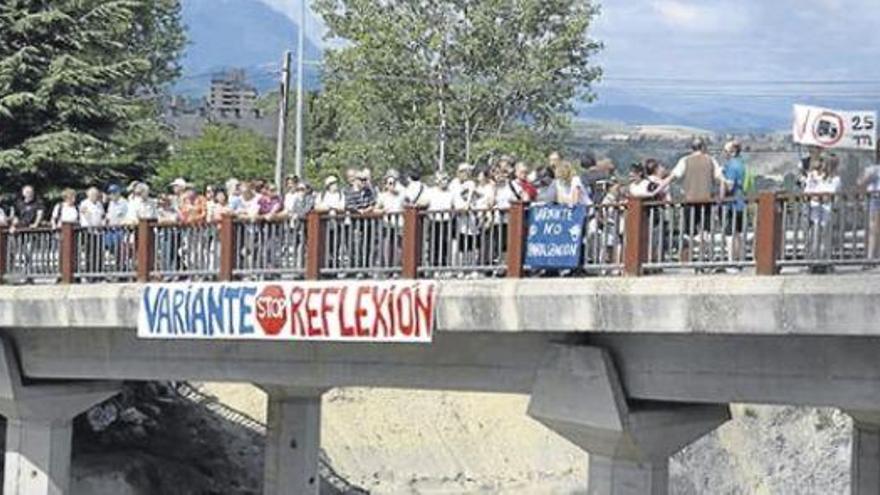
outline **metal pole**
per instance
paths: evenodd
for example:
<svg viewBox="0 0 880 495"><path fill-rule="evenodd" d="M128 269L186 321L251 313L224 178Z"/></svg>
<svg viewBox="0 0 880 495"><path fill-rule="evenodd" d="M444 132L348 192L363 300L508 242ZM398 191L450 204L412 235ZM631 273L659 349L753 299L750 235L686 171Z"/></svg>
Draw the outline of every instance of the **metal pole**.
<svg viewBox="0 0 880 495"><path fill-rule="evenodd" d="M275 184L279 191L282 191L284 170L284 157L287 129L287 111L289 104L290 69L291 55L290 51L286 51L284 57L282 80L280 91L278 132L277 137L275 177Z"/></svg>
<svg viewBox="0 0 880 495"><path fill-rule="evenodd" d="M304 100L304 57L306 22L306 16L307 0L302 0L299 24L297 71L297 102L295 122L296 127L295 174L299 177L303 177L303 122Z"/></svg>

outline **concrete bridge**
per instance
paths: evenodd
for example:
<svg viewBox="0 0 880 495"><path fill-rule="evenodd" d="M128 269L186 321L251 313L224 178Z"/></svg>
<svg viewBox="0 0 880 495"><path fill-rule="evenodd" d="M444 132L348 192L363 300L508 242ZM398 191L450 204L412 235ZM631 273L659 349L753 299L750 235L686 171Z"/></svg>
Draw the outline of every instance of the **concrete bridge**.
<svg viewBox="0 0 880 495"><path fill-rule="evenodd" d="M855 274L831 276L726 277L720 276L587 279L511 279L439 282L437 329L432 345L138 340L136 331L140 286L120 284L0 287L0 411L8 420L4 495L63 494L68 487L72 417L115 393L118 380L194 380L254 382L270 395L264 494L317 494L321 394L332 387L365 386L519 393L530 395L529 415L590 453L589 494L665 494L668 489L667 461L670 455L729 420L728 404L735 402L839 407L855 417L852 466L854 495L880 494L880 275Z"/></svg>

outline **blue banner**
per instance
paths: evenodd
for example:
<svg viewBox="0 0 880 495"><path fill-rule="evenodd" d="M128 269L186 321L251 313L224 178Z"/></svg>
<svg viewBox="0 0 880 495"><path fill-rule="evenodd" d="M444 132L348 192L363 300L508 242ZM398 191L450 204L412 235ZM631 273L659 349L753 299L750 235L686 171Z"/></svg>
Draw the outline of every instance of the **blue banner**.
<svg viewBox="0 0 880 495"><path fill-rule="evenodd" d="M528 235L526 249L525 266L534 269L573 269L578 268L583 248L583 234L588 209L583 205L572 207L549 204L540 206L534 206L529 209L528 224Z"/></svg>

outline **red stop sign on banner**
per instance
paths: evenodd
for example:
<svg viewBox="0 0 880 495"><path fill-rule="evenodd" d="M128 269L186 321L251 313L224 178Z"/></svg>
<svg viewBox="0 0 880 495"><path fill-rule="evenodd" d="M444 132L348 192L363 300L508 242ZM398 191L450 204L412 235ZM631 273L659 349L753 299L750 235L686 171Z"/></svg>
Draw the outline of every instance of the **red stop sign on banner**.
<svg viewBox="0 0 880 495"><path fill-rule="evenodd" d="M265 287L255 300L256 312L256 319L263 331L265 335L274 336L279 335L287 320L287 300L283 288L277 285L270 285Z"/></svg>

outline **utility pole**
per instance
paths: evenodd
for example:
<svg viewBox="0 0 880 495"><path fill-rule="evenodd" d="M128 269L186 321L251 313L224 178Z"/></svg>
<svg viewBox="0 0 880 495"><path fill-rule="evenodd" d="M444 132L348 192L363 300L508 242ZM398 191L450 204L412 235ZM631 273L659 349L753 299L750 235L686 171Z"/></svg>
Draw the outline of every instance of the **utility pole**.
<svg viewBox="0 0 880 495"><path fill-rule="evenodd" d="M303 156L304 152L303 145L304 81L304 71L306 16L307 0L301 0L301 7L299 23L299 29L297 55L297 102L295 122L296 127L295 168L295 174L302 179L303 175Z"/></svg>
<svg viewBox="0 0 880 495"><path fill-rule="evenodd" d="M284 154L286 141L288 113L290 86L290 71L291 55L290 51L286 51L284 57L283 66L282 81L280 89L279 116L276 153L275 180L275 184L279 191L282 191L284 171Z"/></svg>
<svg viewBox="0 0 880 495"><path fill-rule="evenodd" d="M445 170L446 150L448 127L445 99L445 82L441 76L439 88L440 95L439 102L440 123L438 171L441 172Z"/></svg>

